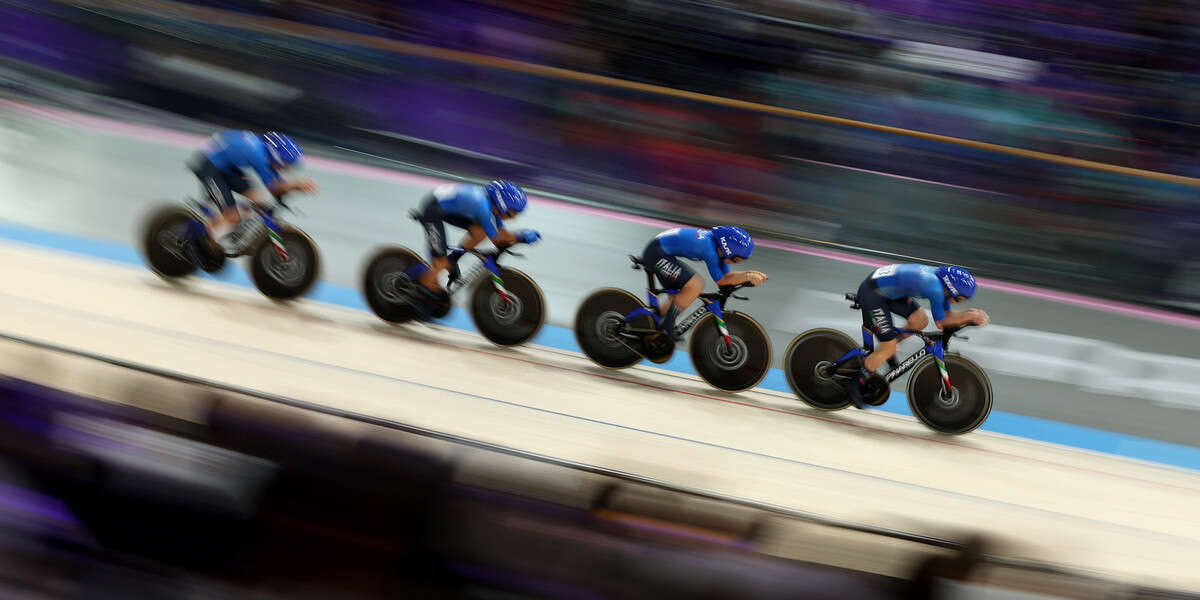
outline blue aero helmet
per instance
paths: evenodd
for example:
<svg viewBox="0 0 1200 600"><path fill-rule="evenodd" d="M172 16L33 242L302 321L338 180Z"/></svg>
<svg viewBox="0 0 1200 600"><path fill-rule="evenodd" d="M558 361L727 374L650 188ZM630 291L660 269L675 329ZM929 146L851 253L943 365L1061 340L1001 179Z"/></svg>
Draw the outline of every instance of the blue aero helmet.
<svg viewBox="0 0 1200 600"><path fill-rule="evenodd" d="M519 213L526 209L527 199L525 192L518 186L510 182L502 180L496 180L488 183L485 187L488 194L500 214L505 214L510 212Z"/></svg>
<svg viewBox="0 0 1200 600"><path fill-rule="evenodd" d="M936 270L936 274L944 287L949 293L951 297L959 297L970 298L974 295L977 286L974 278L970 272L963 268L958 266L941 266Z"/></svg>
<svg viewBox="0 0 1200 600"><path fill-rule="evenodd" d="M267 150L271 160L275 163L290 166L295 164L300 161L303 156L303 152L294 140L290 137L282 133L271 131L262 135L261 138Z"/></svg>
<svg viewBox="0 0 1200 600"><path fill-rule="evenodd" d="M738 257L746 260L751 256L754 245L753 239L744 229L734 226L717 226L712 229L712 235L717 247L721 249L724 257L729 258Z"/></svg>

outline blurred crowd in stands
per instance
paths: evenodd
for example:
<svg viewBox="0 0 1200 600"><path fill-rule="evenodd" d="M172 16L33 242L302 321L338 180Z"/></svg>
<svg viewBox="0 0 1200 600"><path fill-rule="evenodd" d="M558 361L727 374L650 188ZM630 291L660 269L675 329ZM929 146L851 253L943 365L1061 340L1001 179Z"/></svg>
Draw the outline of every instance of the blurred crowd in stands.
<svg viewBox="0 0 1200 600"><path fill-rule="evenodd" d="M465 63L413 57L376 40L405 42L470 52L718 96L1155 171L1200 177L1195 151L1200 145L1199 6L1192 0L1117 1L901 0L653 0L447 0L431 3L221 0L186 2L185 7L240 12L242 19L212 19L167 2L140 2L98 12L31 0L17 0L7 27L26 43L8 52L9 63L34 64L105 85L103 92L222 124L283 127L332 145L447 171L514 178L531 186L693 222L737 221L759 231L963 263L986 275L1128 300L1200 307L1200 217L1194 188L902 136ZM332 30L314 34L286 23L299 23ZM60 50L53 58L37 51L39 44ZM81 35L97 38L96 45L77 43Z"/></svg>

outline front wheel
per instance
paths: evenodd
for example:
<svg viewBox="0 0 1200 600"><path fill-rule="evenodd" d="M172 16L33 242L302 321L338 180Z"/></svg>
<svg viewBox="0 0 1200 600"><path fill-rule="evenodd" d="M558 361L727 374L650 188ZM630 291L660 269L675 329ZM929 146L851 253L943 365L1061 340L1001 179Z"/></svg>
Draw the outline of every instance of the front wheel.
<svg viewBox="0 0 1200 600"><path fill-rule="evenodd" d="M635 296L624 290L613 288L606 288L595 291L583 301L577 313L574 329L576 339L582 350L595 364L612 369L621 369L633 366L643 358L634 348L641 345L640 339L632 339L626 332L633 330L648 334L654 332L655 324L650 315L639 316L622 327L622 320L633 311L646 306Z"/></svg>
<svg viewBox="0 0 1200 600"><path fill-rule="evenodd" d="M315 282L319 272L319 255L316 245L303 231L291 226L284 225L279 228L278 238L274 238L269 231L254 246L251 252L250 274L256 288L267 297L279 300L293 299L306 293Z"/></svg>
<svg viewBox="0 0 1200 600"><path fill-rule="evenodd" d="M143 256L151 270L161 277L170 279L190 275L196 270L196 266L188 257L185 250L188 238L189 223L198 217L181 206L175 205L167 205L159 208L147 218L141 237L143 246Z"/></svg>
<svg viewBox="0 0 1200 600"><path fill-rule="evenodd" d="M496 344L503 346L519 345L528 341L537 333L544 321L545 303L542 291L528 275L516 269L501 268L501 282L505 295L501 295L492 276L479 281L472 293L471 304L473 321L484 337Z"/></svg>
<svg viewBox="0 0 1200 600"><path fill-rule="evenodd" d="M930 356L922 360L913 370L907 386L908 399L911 410L918 419L935 431L946 434L955 435L967 433L981 426L990 413L992 406L992 387L986 373L974 362L961 356L946 356L945 365L951 385L949 395L943 391L942 374L936 357Z"/></svg>
<svg viewBox="0 0 1200 600"><path fill-rule="evenodd" d="M838 410L850 405L850 398L834 377L833 363L858 346L851 338L836 330L822 328L806 331L795 338L786 351L783 363L784 372L790 387L801 400L810 406L823 410ZM862 358L857 358L842 367L847 370L857 372L862 364Z"/></svg>
<svg viewBox="0 0 1200 600"><path fill-rule="evenodd" d="M754 319L740 312L729 312L724 314L724 323L729 335L727 339L721 330L720 321L714 313L703 316L690 336L689 349L692 362L698 374L711 385L725 391L739 392L756 386L769 372L771 361L771 349L767 333Z"/></svg>

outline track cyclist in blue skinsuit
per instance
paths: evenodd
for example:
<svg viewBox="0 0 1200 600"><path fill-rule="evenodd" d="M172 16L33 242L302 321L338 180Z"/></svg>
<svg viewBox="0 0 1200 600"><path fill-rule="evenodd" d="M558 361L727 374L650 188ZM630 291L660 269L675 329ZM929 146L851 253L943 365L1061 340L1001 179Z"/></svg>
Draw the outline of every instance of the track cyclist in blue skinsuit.
<svg viewBox="0 0 1200 600"><path fill-rule="evenodd" d="M284 181L280 173L298 164L303 156L301 149L289 136L276 132L269 132L260 135L249 131L226 130L213 135L202 149L189 160L187 165L200 181L209 202L215 210L209 214L209 222L205 231L192 231L203 242L199 245L212 256L227 250L221 246L232 241L224 240L241 221L234 194L242 195L261 207L266 203L259 191L253 190L245 172L253 171L272 195L277 196L295 190L313 192L318 188L311 179L305 178L294 181ZM203 224L196 223L197 228L203 228Z"/></svg>
<svg viewBox="0 0 1200 600"><path fill-rule="evenodd" d="M977 288L974 277L965 268L954 266L935 267L917 264L893 264L879 267L859 287L857 297L863 316L863 322L871 328L877 340L875 350L866 357L860 377L851 379L844 384L853 404L860 409L865 405L861 387L867 375L874 372L896 353L899 340L909 334L902 335L896 330L891 313L897 314L907 319L905 330L921 331L928 325L928 318L914 299L924 298L930 301L930 308L937 328L967 324L984 325L990 321L985 311L974 308L952 313L950 305L972 298Z"/></svg>
<svg viewBox="0 0 1200 600"><path fill-rule="evenodd" d="M718 286L736 285L748 282L756 286L761 285L768 279L766 275L758 271L732 272L728 266L749 259L755 246L752 238L743 228L732 226L719 226L711 229L677 228L662 232L647 245L642 256L643 265L654 273L663 289L680 291L660 306L664 317L660 323L660 330L675 342L678 338L675 331L675 318L698 298L704 287L704 280L679 259L685 258L704 262L711 277Z"/></svg>
<svg viewBox="0 0 1200 600"><path fill-rule="evenodd" d="M488 238L499 248L518 243L533 244L541 238L540 233L529 228L512 232L504 228L503 221L515 217L527 207L526 193L519 186L507 181L492 181L484 186L471 184L450 184L437 187L424 198L417 214L425 232L432 269L417 268L410 276L417 277L433 298L444 297L446 293L437 280L440 273L454 266L462 255L448 256L445 224L468 230L459 245L465 249L472 249Z"/></svg>

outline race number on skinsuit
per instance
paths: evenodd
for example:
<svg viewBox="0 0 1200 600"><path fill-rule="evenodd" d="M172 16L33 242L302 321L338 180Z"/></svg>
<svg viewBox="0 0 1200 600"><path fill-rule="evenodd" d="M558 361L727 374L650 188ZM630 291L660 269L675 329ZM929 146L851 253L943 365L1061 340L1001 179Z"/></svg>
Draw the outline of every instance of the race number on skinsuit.
<svg viewBox="0 0 1200 600"><path fill-rule="evenodd" d="M435 198L439 200L445 200L454 197L457 193L457 186L453 184L444 184L436 187L433 191Z"/></svg>
<svg viewBox="0 0 1200 600"><path fill-rule="evenodd" d="M891 265L886 265L878 268L873 272L872 279L876 279L891 276L895 274L898 265L893 264Z"/></svg>

